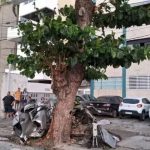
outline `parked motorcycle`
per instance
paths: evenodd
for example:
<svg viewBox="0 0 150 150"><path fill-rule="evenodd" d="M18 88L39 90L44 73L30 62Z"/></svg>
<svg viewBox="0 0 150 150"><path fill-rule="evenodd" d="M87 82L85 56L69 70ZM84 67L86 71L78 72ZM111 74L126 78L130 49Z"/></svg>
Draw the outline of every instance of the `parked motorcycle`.
<svg viewBox="0 0 150 150"><path fill-rule="evenodd" d="M21 142L26 143L29 138L32 137L40 137L44 136L47 132L48 131L51 120L52 109L50 108L46 105L42 103L38 104L37 105L36 101L33 100L31 101L21 109L21 111L16 112L16 113L13 120L13 128L16 135L20 138Z"/></svg>

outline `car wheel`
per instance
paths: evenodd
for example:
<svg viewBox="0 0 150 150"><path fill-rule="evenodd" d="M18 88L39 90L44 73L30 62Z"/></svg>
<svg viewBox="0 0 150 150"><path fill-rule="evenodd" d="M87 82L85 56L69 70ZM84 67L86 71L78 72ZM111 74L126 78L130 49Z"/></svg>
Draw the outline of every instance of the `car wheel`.
<svg viewBox="0 0 150 150"><path fill-rule="evenodd" d="M112 117L115 118L117 117L117 112L118 111L114 110L112 112Z"/></svg>
<svg viewBox="0 0 150 150"><path fill-rule="evenodd" d="M120 113L119 114L119 118L122 119L123 119L124 116Z"/></svg>
<svg viewBox="0 0 150 150"><path fill-rule="evenodd" d="M143 121L144 121L146 116L145 117L145 113L144 110L140 116L140 120Z"/></svg>

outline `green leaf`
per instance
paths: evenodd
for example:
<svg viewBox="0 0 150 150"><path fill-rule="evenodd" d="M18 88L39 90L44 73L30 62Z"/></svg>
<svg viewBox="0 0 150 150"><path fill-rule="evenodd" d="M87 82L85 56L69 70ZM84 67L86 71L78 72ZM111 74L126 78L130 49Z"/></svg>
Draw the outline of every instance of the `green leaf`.
<svg viewBox="0 0 150 150"><path fill-rule="evenodd" d="M117 58L120 59L121 59L125 56L124 55L123 51L119 51L117 54Z"/></svg>
<svg viewBox="0 0 150 150"><path fill-rule="evenodd" d="M127 60L126 59L124 66L125 68L129 68L131 66L131 62Z"/></svg>
<svg viewBox="0 0 150 150"><path fill-rule="evenodd" d="M110 28L115 28L130 27L135 25L150 24L149 14L150 10L147 5L136 7L131 7L127 4L127 0L117 0L114 2L111 1L115 8L113 12L111 12L109 7L106 2L103 8L108 12L106 13L99 9L93 14L91 24L82 29L76 24L75 9L71 6L66 6L59 10L59 14L50 16L39 12L39 16L43 21L42 25L41 23L33 24L31 21L19 24L19 30L22 34L21 45L21 51L27 56L25 57L14 55L10 55L8 58L8 63L14 64L21 72L23 74L32 78L36 72L40 73L41 72L51 75L51 67L54 62L56 63L55 66L62 69L62 71L66 71L66 69L71 69L77 65L77 64L82 65L85 70L85 79L93 79L106 78L105 72L104 70L109 66L117 67L122 66L128 68L134 62L138 63L146 59L150 59L150 49L148 46L143 48L137 46L132 49L128 47L119 47L124 44L125 37L121 36L116 38L114 33L108 34L102 33L101 30L102 28L105 33L105 29ZM63 69L60 64L65 64Z"/></svg>
<svg viewBox="0 0 150 150"><path fill-rule="evenodd" d="M71 67L74 67L78 62L78 61L77 57L73 57L72 59L71 57Z"/></svg>

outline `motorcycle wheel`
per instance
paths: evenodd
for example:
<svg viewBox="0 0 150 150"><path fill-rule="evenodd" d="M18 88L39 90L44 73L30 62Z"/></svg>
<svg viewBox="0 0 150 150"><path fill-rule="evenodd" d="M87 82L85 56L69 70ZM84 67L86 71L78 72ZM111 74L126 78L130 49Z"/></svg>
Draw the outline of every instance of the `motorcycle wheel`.
<svg viewBox="0 0 150 150"><path fill-rule="evenodd" d="M13 129L15 133L19 138L22 132L22 129L20 124L18 124L14 126Z"/></svg>

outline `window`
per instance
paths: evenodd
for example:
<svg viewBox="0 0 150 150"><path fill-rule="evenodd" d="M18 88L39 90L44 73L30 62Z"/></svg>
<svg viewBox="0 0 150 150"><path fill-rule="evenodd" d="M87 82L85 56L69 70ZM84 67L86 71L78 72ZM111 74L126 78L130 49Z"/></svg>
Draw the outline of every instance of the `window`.
<svg viewBox="0 0 150 150"><path fill-rule="evenodd" d="M135 77L129 77L129 89L136 89L137 85L136 87L137 81L136 82L137 78Z"/></svg>
<svg viewBox="0 0 150 150"><path fill-rule="evenodd" d="M139 100L137 99L123 99L124 104L125 103L132 104L138 104L139 102Z"/></svg>
<svg viewBox="0 0 150 150"><path fill-rule="evenodd" d="M130 77L129 78L129 89L150 89L150 76L132 76Z"/></svg>
<svg viewBox="0 0 150 150"><path fill-rule="evenodd" d="M85 94L83 95L82 95L84 99L90 101L90 99L89 95Z"/></svg>
<svg viewBox="0 0 150 150"><path fill-rule="evenodd" d="M122 82L122 78L120 77L110 77L106 80L102 80L94 81L95 90L96 89L121 89Z"/></svg>
<svg viewBox="0 0 150 150"><path fill-rule="evenodd" d="M98 100L102 103L110 103L110 99L109 99L106 97L99 97Z"/></svg>
<svg viewBox="0 0 150 150"><path fill-rule="evenodd" d="M147 104L147 101L144 99L146 98L142 99L142 102L145 104Z"/></svg>
<svg viewBox="0 0 150 150"><path fill-rule="evenodd" d="M144 104L150 104L149 100L145 98L143 98L142 101Z"/></svg>
<svg viewBox="0 0 150 150"><path fill-rule="evenodd" d="M93 96L89 95L90 101L96 101L97 99Z"/></svg>
<svg viewBox="0 0 150 150"><path fill-rule="evenodd" d="M117 96L101 96L97 98L99 100L103 103L118 104L120 104L121 103L123 99L121 97Z"/></svg>
<svg viewBox="0 0 150 150"><path fill-rule="evenodd" d="M77 96L76 97L76 101L83 101L83 99L81 97Z"/></svg>
<svg viewBox="0 0 150 150"><path fill-rule="evenodd" d="M25 4L27 4L34 1L32 0L27 0L23 3Z"/></svg>

